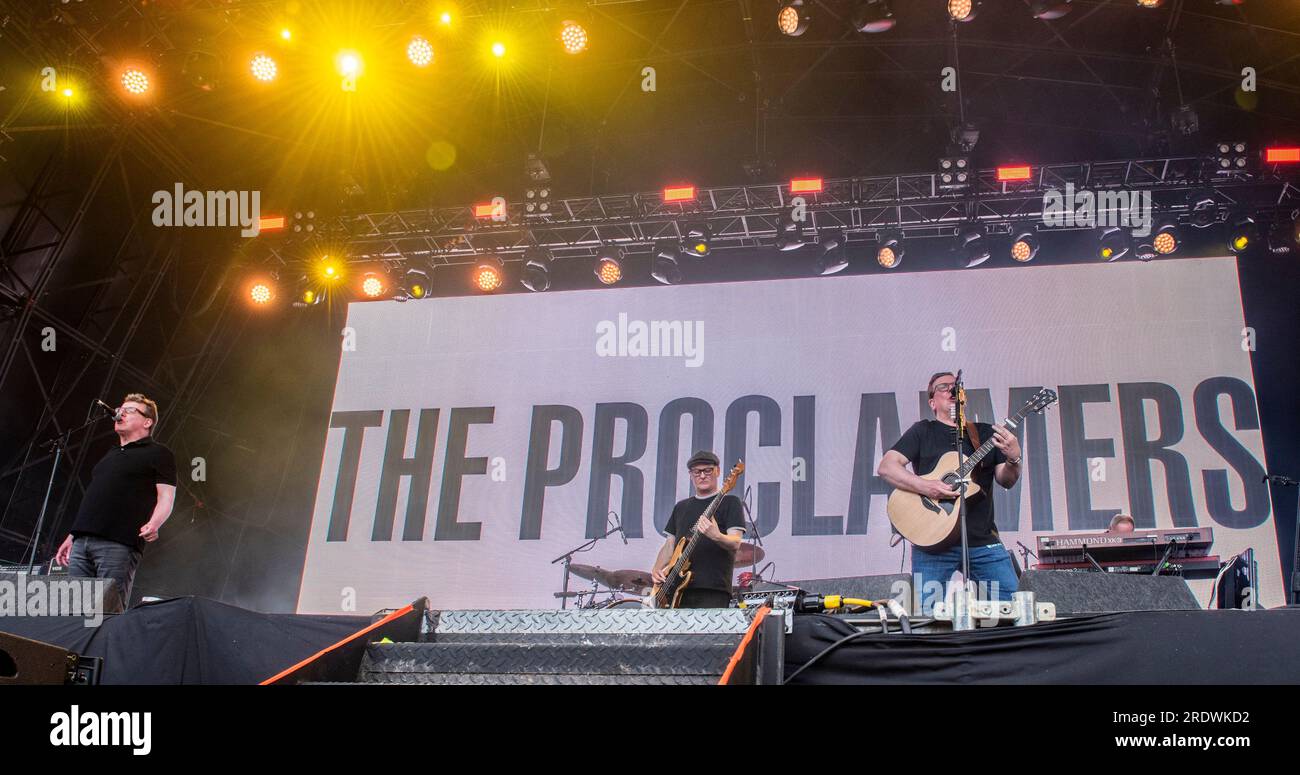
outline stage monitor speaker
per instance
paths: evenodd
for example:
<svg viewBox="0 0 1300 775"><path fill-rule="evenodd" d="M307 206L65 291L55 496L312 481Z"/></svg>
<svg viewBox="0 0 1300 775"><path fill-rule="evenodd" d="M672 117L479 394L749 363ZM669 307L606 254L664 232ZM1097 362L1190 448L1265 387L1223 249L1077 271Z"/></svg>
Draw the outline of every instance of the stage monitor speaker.
<svg viewBox="0 0 1300 775"><path fill-rule="evenodd" d="M1155 576L1083 571L1050 570L1025 572L1018 583L1021 591L1033 591L1038 602L1055 603L1057 616L1076 616L1124 611L1197 610L1201 608L1184 579L1174 576Z"/></svg>
<svg viewBox="0 0 1300 775"><path fill-rule="evenodd" d="M57 646L6 633L0 632L0 685L64 685L69 679L70 671L76 669L77 655Z"/></svg>
<svg viewBox="0 0 1300 775"><path fill-rule="evenodd" d="M912 575L907 573L885 575L842 577L785 581L778 583L757 583L753 591L771 591L791 587L796 587L806 592L821 595L838 595L870 600L896 599L910 615L913 611L912 590Z"/></svg>

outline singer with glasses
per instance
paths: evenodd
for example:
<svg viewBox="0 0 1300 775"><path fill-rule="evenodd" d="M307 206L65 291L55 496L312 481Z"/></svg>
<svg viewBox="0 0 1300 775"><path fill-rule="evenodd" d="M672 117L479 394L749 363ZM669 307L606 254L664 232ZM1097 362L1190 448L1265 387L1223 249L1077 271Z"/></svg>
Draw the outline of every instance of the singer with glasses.
<svg viewBox="0 0 1300 775"><path fill-rule="evenodd" d="M676 504L665 527L666 539L652 566L652 578L657 585L663 583L678 539L697 529L705 540L699 541L691 556L692 578L677 607L682 608L727 608L731 603L734 561L744 533L743 506L738 497L729 494L722 497L712 519L703 518L703 514L718 491L719 458L711 452L699 450L686 463L691 479L693 495Z"/></svg>
<svg viewBox="0 0 1300 775"><path fill-rule="evenodd" d="M967 502L967 533L970 556L971 581L989 583L998 600L1009 600L1019 585L1012 558L997 536L992 491L992 481L1008 489L1015 485L1020 475L1022 455L1017 437L1002 425L973 423L979 438L986 441L992 434L995 450L982 459L970 476L985 494ZM932 471L944 454L955 449L957 433L954 374L940 371L929 379L927 390L934 419L923 419L912 425L882 457L877 474L892 486L936 500L955 499L959 493L941 481L925 479L915 473ZM929 614L936 598L947 594L948 582L962 564L961 547L957 545L937 552L929 552L914 548L912 566L915 599L922 601L922 613ZM965 455L971 455L977 446L965 430L961 435Z"/></svg>
<svg viewBox="0 0 1300 775"><path fill-rule="evenodd" d="M156 540L173 507L177 483L175 459L171 450L152 439L158 420L157 404L142 394L132 392L113 413L114 427L120 441L95 466L71 530L55 556L59 563L69 566L70 575L117 580L124 600L129 603L132 584L141 560L145 544Z"/></svg>

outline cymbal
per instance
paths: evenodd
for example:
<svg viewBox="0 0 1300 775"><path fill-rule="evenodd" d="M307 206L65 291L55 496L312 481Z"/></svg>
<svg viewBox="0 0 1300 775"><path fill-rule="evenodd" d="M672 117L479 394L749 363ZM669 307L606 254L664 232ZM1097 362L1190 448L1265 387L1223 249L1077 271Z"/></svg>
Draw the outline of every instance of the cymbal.
<svg viewBox="0 0 1300 775"><path fill-rule="evenodd" d="M648 589L654 585L650 572L638 570L619 570L617 571L607 571L608 578L607 585L625 592L644 595Z"/></svg>
<svg viewBox="0 0 1300 775"><path fill-rule="evenodd" d="M587 580L598 580L597 575L603 573L603 570L597 566L578 564L574 563L569 565L569 571L571 574Z"/></svg>
<svg viewBox="0 0 1300 775"><path fill-rule="evenodd" d="M762 561L765 556L765 551L760 547L754 544L748 543L741 543L737 550L734 563L737 566L752 565Z"/></svg>

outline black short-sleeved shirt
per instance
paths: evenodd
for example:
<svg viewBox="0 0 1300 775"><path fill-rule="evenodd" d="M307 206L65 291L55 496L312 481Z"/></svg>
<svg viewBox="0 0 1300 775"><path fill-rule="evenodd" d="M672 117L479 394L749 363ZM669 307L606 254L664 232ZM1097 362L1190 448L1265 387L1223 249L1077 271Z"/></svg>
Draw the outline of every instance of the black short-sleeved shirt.
<svg viewBox="0 0 1300 775"><path fill-rule="evenodd" d="M111 449L93 468L91 483L87 489L71 531L74 536L91 535L107 539L142 550L145 542L139 536L139 529L147 523L157 502L156 484L177 485L175 458L171 450L147 437Z"/></svg>
<svg viewBox="0 0 1300 775"><path fill-rule="evenodd" d="M955 428L936 420L922 420L911 426L891 449L906 457L917 475L924 475L932 471L940 458L946 453L955 450L954 440ZM992 495L996 465L1005 462L1006 456L995 447L981 461L971 477L983 492L967 502L967 535L970 546L982 546L999 542L994 534L995 520ZM975 423L981 443L988 441L993 436L993 426L985 423ZM975 451L968 433L963 435L964 452L968 455Z"/></svg>
<svg viewBox="0 0 1300 775"><path fill-rule="evenodd" d="M701 536L691 556L691 570L693 574L689 589L709 589L731 593L734 556L712 540ZM714 497L703 498L693 496L676 503L664 531L677 539L687 536ZM735 495L724 495L714 515L715 520L724 534L734 528L744 528L743 505Z"/></svg>

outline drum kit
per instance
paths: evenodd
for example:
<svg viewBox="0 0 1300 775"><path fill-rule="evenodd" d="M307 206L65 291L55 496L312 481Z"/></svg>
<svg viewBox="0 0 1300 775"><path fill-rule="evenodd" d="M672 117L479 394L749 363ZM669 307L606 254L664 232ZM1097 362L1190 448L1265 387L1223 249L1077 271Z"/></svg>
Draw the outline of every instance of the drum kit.
<svg viewBox="0 0 1300 775"><path fill-rule="evenodd" d="M553 595L562 601L562 608L571 599L578 609L637 608L649 607L648 599L654 584L649 571L635 570L610 570L594 565L567 563L566 589ZM738 549L735 563L737 567L756 564L763 559L765 552L761 547L743 542ZM569 574L591 582L590 588L578 591L567 590Z"/></svg>

